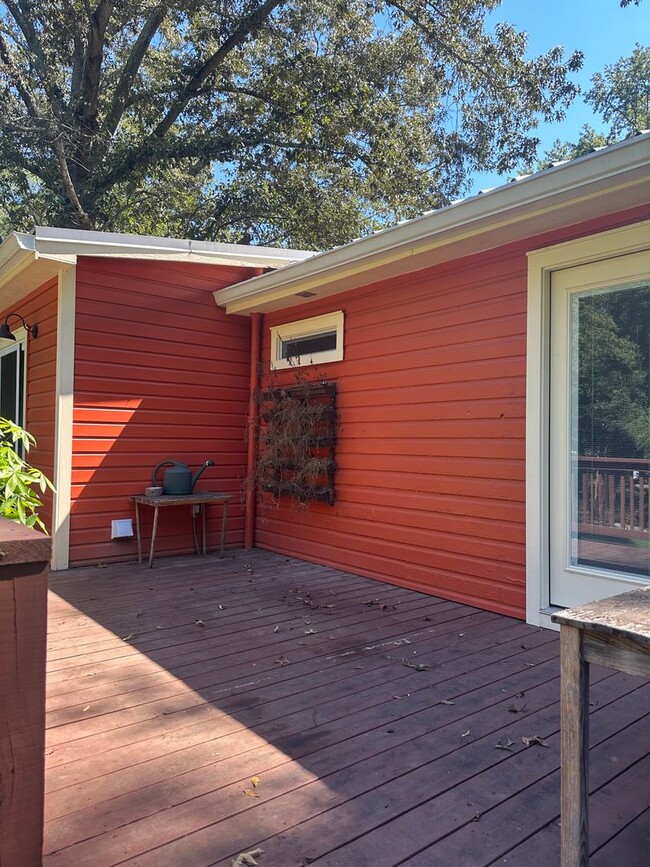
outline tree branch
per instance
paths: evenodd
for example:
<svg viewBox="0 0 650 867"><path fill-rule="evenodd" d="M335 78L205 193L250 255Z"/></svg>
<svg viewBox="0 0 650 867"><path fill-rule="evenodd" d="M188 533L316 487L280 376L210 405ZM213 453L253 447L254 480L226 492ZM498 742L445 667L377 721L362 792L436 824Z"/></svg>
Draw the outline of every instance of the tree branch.
<svg viewBox="0 0 650 867"><path fill-rule="evenodd" d="M99 89L106 28L113 12L115 0L99 0L97 7L89 16L89 31L81 83L81 104L77 104L76 111L82 122L85 131L94 132L96 128L96 123L99 101Z"/></svg>
<svg viewBox="0 0 650 867"><path fill-rule="evenodd" d="M154 9L145 23L135 43L123 68L109 109L103 125L104 129L109 136L113 135L128 103L129 94L136 76L152 40L166 15L166 4L161 4Z"/></svg>
<svg viewBox="0 0 650 867"><path fill-rule="evenodd" d="M268 18L274 9L287 0L266 0L261 5L242 20L232 34L226 39L215 53L209 57L191 78L182 92L153 132L154 137L161 138L166 134L208 77L212 75L230 53L250 36L254 35Z"/></svg>
<svg viewBox="0 0 650 867"><path fill-rule="evenodd" d="M50 144L56 156L64 191L78 218L81 224L88 229L92 229L93 225L92 221L80 202L70 175L64 149L59 135L54 138Z"/></svg>
<svg viewBox="0 0 650 867"><path fill-rule="evenodd" d="M22 33L29 49L34 59L39 78L53 108L57 110L58 115L62 116L65 111L65 97L62 91L55 83L51 71L51 65L46 56L33 24L32 16L33 14L28 5L26 9L24 1L17 3L13 0L5 0L5 5L16 22Z"/></svg>
<svg viewBox="0 0 650 867"><path fill-rule="evenodd" d="M49 142L58 162L60 175L65 193L69 201L82 224L89 228L93 227L92 222L82 206L75 189L69 172L61 137L61 133L53 132L52 121L47 118L43 118L28 88L14 64L3 36L0 33L0 59L5 65L14 84L24 103L30 116L39 123L45 132L53 136Z"/></svg>
<svg viewBox="0 0 650 867"><path fill-rule="evenodd" d="M0 59L7 69L10 77L13 81L16 88L31 117L39 121L43 120L42 119L32 95L27 85L24 81L18 69L14 63L8 46L1 32L0 34Z"/></svg>

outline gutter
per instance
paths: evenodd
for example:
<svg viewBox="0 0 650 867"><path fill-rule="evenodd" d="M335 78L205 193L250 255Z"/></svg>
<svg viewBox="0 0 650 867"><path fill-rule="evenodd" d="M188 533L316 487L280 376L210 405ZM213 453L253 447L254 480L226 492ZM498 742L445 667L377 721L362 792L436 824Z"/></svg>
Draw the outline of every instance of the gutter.
<svg viewBox="0 0 650 867"><path fill-rule="evenodd" d="M301 303L291 295L336 281L350 280L349 284L331 291L342 291L360 284L353 282L355 277L445 246L509 226L515 226L539 216L551 224L555 213L569 205L583 204L595 196L639 187L645 183L647 196L650 159L650 133L644 133L628 140L450 205L324 253L317 254L309 259L214 292L216 304L226 307L228 313L241 313ZM417 269L401 266L402 272ZM367 282L378 278L369 276Z"/></svg>
<svg viewBox="0 0 650 867"><path fill-rule="evenodd" d="M274 248L170 238L54 228L37 226L34 231L35 248L41 256L58 257L62 255L111 256L123 258L160 259L179 261L201 261L260 268L276 268L314 256L314 251Z"/></svg>

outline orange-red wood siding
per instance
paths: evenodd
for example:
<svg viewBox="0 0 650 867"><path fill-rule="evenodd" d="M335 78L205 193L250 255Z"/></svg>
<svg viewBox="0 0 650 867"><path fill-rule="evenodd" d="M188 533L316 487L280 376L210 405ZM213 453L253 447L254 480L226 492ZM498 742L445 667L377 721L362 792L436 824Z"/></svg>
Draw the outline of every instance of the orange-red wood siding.
<svg viewBox="0 0 650 867"><path fill-rule="evenodd" d="M645 208L543 236L266 316L264 331L264 365L268 370L269 330L272 326L340 309L345 310L344 361L302 369L308 377L337 381L339 418L335 506L313 504L301 511L286 503L258 511L255 543L262 548L322 563L522 618L525 613L525 443L527 251L649 217L650 210ZM282 371L279 383L290 383L293 373Z"/></svg>
<svg viewBox="0 0 650 867"><path fill-rule="evenodd" d="M26 342L27 372L25 386L25 427L36 439L37 445L30 450L26 460L45 473L50 479L54 478L55 409L57 328L57 279L55 278L37 289L28 296L0 313L0 322L11 312L18 312L29 325L38 324L38 337L34 339L28 335ZM42 497L44 505L38 514L51 533L52 513L52 496L49 491ZM9 324L12 329L16 327L17 320L12 319Z"/></svg>
<svg viewBox="0 0 650 867"><path fill-rule="evenodd" d="M209 457L217 465L204 472L195 489L226 491L235 494L229 513L227 545L243 544L243 517L239 497L245 465L244 431L248 397L249 353L249 320L241 317L228 317L215 304L211 292L254 275L254 270L236 267L82 257L77 267L74 424L70 557L71 565L135 558L135 540L111 541L111 520L134 516L129 498L151 484L152 467L169 457L185 462L195 470ZM161 512L156 548L160 555L193 551L191 512L179 509ZM208 510L209 547L217 547L220 510ZM143 509L143 533L145 548L149 541L152 514Z"/></svg>

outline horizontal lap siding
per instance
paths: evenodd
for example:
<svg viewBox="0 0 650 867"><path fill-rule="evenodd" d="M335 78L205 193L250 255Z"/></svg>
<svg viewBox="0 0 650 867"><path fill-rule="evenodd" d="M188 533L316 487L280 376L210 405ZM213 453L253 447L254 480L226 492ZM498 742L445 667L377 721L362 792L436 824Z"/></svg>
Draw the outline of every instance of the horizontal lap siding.
<svg viewBox="0 0 650 867"><path fill-rule="evenodd" d="M18 312L29 325L38 324L38 337L34 339L28 336L26 343L27 362L25 427L36 439L37 445L31 449L27 458L30 463L45 473L49 479L54 479L54 449L55 437L57 309L58 283L56 278L45 284L25 298L0 313L0 322L11 312ZM52 524L52 495L49 491L42 497L44 505L39 514L50 533ZM21 324L13 318L9 324L12 330Z"/></svg>
<svg viewBox="0 0 650 867"><path fill-rule="evenodd" d="M264 359L268 366L269 327L339 309L345 310L345 358L342 362L323 365L313 376L337 382L340 425L336 456L336 504L332 507L316 503L301 512L283 501L279 508L259 509L255 541L259 547L331 565L521 618L525 611L525 439L527 250L646 218L647 209L555 233L367 287L265 317ZM293 374L282 372L280 382L290 382Z"/></svg>
<svg viewBox="0 0 650 867"><path fill-rule="evenodd" d="M228 317L214 303L212 291L253 276L250 269L159 262L115 261L85 258L78 263L77 278L71 541L71 564L79 564L133 558L136 553L135 541L110 541L111 520L134 516L129 497L150 485L152 468L168 456L197 469L209 457L217 464L203 474L195 490L220 490L235 494L229 514L227 545L240 545L243 540L243 519L239 495L245 464L244 434L249 372L249 321L240 317ZM189 509L161 511L156 549L160 555L193 551L192 526ZM219 508L208 508L209 547L218 546ZM152 511L143 509L143 542L147 549L152 523Z"/></svg>
<svg viewBox="0 0 650 867"><path fill-rule="evenodd" d="M318 376L337 381L340 425L336 456L336 505L313 505L301 512L286 506L261 512L257 526L257 545L285 553L289 553L508 613L520 613L524 604L524 479L526 279L522 256L503 261L500 257L431 270L348 293L327 303L314 303L293 314L267 316L265 332L280 321L342 308L345 312L345 360L322 366Z"/></svg>

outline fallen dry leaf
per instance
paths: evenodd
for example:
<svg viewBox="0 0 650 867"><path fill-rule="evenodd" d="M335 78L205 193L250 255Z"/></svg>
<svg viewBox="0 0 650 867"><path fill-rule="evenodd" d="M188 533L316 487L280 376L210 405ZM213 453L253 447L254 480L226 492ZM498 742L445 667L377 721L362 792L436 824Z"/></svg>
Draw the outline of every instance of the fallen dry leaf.
<svg viewBox="0 0 650 867"><path fill-rule="evenodd" d="M310 629L304 630L304 634L308 635L311 634L316 634L316 630L312 628L308 628Z"/></svg>
<svg viewBox="0 0 650 867"><path fill-rule="evenodd" d="M450 705L450 706L455 704L455 702L448 700L442 700L438 703L444 705Z"/></svg>
<svg viewBox="0 0 650 867"><path fill-rule="evenodd" d="M533 735L531 736L522 736L522 741L526 747L536 744L544 747L548 747L550 745L538 735Z"/></svg>
<svg viewBox="0 0 650 867"><path fill-rule="evenodd" d="M518 708L513 702L507 708L508 712L515 714L523 712L526 708L528 704L524 704Z"/></svg>
<svg viewBox="0 0 650 867"><path fill-rule="evenodd" d="M195 621L195 625L201 628L205 628L205 624L203 620L199 619L196 619Z"/></svg>
<svg viewBox="0 0 650 867"><path fill-rule="evenodd" d="M131 640L136 637L136 633L129 633L128 635L122 638L123 641L127 641Z"/></svg>
<svg viewBox="0 0 650 867"><path fill-rule="evenodd" d="M495 748L508 751L513 752L512 747L514 745L514 741L510 740L508 737L503 737L495 744Z"/></svg>
<svg viewBox="0 0 650 867"><path fill-rule="evenodd" d="M285 665L289 664L289 659L284 655L282 655L275 659L275 663L282 666L287 666Z"/></svg>
<svg viewBox="0 0 650 867"><path fill-rule="evenodd" d="M468 737L470 735L470 731L469 728L466 732L461 735L462 738Z"/></svg>
<svg viewBox="0 0 650 867"><path fill-rule="evenodd" d="M413 663L408 660L404 658L402 660L402 664L417 671L423 671L428 670L430 666L424 663Z"/></svg>
<svg viewBox="0 0 650 867"><path fill-rule="evenodd" d="M88 705L83 708L83 712L85 712L89 710L90 709L90 705Z"/></svg>
<svg viewBox="0 0 650 867"><path fill-rule="evenodd" d="M142 617L144 613L142 610L141 610L136 613L136 617Z"/></svg>
<svg viewBox="0 0 650 867"><path fill-rule="evenodd" d="M278 633L280 631L280 627L279 625L275 625L273 631L274 633Z"/></svg>
<svg viewBox="0 0 650 867"><path fill-rule="evenodd" d="M261 781L259 777L257 776L253 776L250 781L254 789L258 786Z"/></svg>
<svg viewBox="0 0 650 867"><path fill-rule="evenodd" d="M327 636L328 640L335 640L335 636L331 634L330 634Z"/></svg>
<svg viewBox="0 0 650 867"><path fill-rule="evenodd" d="M244 792L244 794L248 796L253 798L260 799L261 795L253 790L254 789L246 789L242 791Z"/></svg>
<svg viewBox="0 0 650 867"><path fill-rule="evenodd" d="M240 853L237 858L231 861L232 867L256 867L257 863L256 858L264 853L264 850L260 848L255 849L248 852Z"/></svg>

